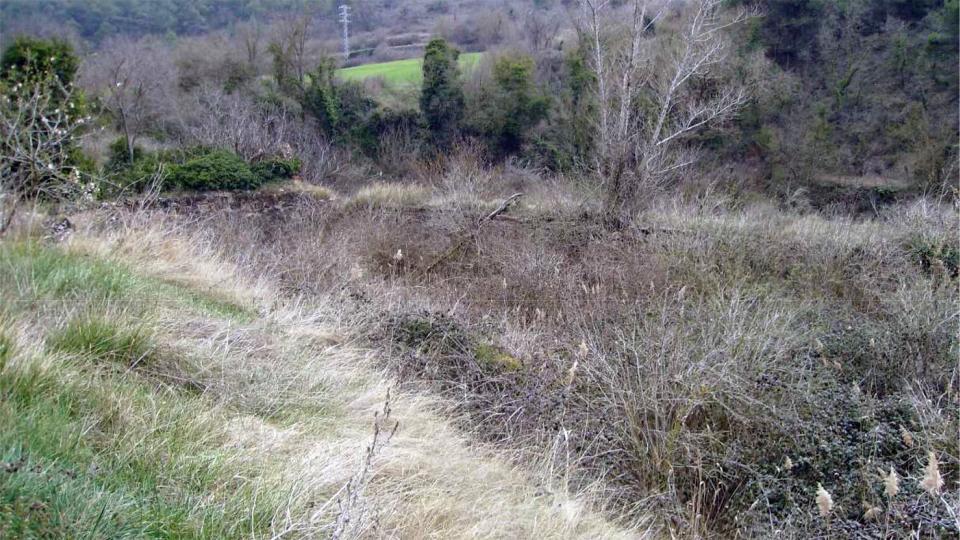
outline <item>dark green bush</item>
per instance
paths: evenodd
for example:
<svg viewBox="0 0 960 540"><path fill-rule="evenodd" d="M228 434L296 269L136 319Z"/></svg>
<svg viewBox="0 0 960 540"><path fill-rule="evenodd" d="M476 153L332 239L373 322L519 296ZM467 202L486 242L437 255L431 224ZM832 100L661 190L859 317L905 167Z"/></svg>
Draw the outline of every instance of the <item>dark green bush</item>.
<svg viewBox="0 0 960 540"><path fill-rule="evenodd" d="M145 155L143 148L135 145L133 148L133 156L131 157L130 150L124 137L118 137L108 147L109 152L106 167L108 171L119 171L128 167L138 160L142 159Z"/></svg>
<svg viewBox="0 0 960 540"><path fill-rule="evenodd" d="M459 51L441 38L435 38L426 45L423 64L423 80L420 101L420 109L435 143L438 147L445 148L451 144L457 133L464 115L464 97L459 68L457 62Z"/></svg>
<svg viewBox="0 0 960 540"><path fill-rule="evenodd" d="M201 191L214 190L239 190L254 189L262 183L260 179L242 159L234 153L224 150L214 150L203 155L188 160L181 165L171 166L167 184L170 186Z"/></svg>
<svg viewBox="0 0 960 540"><path fill-rule="evenodd" d="M470 103L470 115L466 118L469 129L484 138L492 155L505 156L518 153L529 139L528 134L549 116L551 99L538 88L534 78L535 62L531 57L520 54L504 54L494 60L492 81L485 84Z"/></svg>
<svg viewBox="0 0 960 540"><path fill-rule="evenodd" d="M0 76L5 79L18 82L36 82L43 81L47 76L52 75L59 79L59 83L65 86L70 85L74 79L79 66L79 59L68 42L57 40L45 40L26 37L20 37L15 40L13 44L6 48L0 58Z"/></svg>
<svg viewBox="0 0 960 540"><path fill-rule="evenodd" d="M142 192L147 185L161 169L161 165L168 160L162 159L159 153L151 153L138 146L134 146L132 160L126 140L122 136L110 143L108 159L104 167L104 175L97 192L100 198L105 199L133 193Z"/></svg>
<svg viewBox="0 0 960 540"><path fill-rule="evenodd" d="M269 159L258 162L251 167L252 172L257 178L261 184L277 180L284 180L289 179L298 174L301 168L301 164L300 160L295 158L289 159L277 159Z"/></svg>
<svg viewBox="0 0 960 540"><path fill-rule="evenodd" d="M146 153L137 158L133 163L111 170L108 163L107 169L108 173L99 190L99 196L104 199L122 195L142 192L161 170L163 163L156 154ZM166 165L168 171L170 166Z"/></svg>
<svg viewBox="0 0 960 540"><path fill-rule="evenodd" d="M148 152L139 147L134 148L132 161L124 139L120 138L111 144L109 158L105 168L107 179L99 189L100 196L105 198L142 191L158 172L163 171L165 188L177 188L202 191L254 189L267 182L291 178L299 172L301 165L300 160L275 158L261 161L251 167L241 158L230 151L200 147L179 148Z"/></svg>

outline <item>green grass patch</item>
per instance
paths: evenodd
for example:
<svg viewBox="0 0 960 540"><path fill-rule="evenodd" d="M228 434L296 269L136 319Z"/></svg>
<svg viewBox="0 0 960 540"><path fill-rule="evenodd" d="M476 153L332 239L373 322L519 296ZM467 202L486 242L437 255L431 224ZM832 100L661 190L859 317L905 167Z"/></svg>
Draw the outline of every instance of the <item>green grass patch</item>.
<svg viewBox="0 0 960 540"><path fill-rule="evenodd" d="M339 77L345 80L359 81L374 77L382 77L388 85L400 86L404 85L413 86L419 86L422 82L422 58L408 59L388 62L367 64L341 69L337 73ZM467 72L473 69L479 62L484 53L462 53L458 60L461 71Z"/></svg>
<svg viewBox="0 0 960 540"><path fill-rule="evenodd" d="M115 303L136 311L143 312L162 303L170 303L209 315L243 321L250 321L257 315L253 310L216 295L195 290L181 284L150 277L139 276L124 264L89 255L68 252L54 246L47 246L37 242L17 242L13 243L0 243L0 293L7 303L11 313L35 310L39 304L50 304L57 308L65 304L74 309L89 304Z"/></svg>
<svg viewBox="0 0 960 540"><path fill-rule="evenodd" d="M290 493L273 456L234 443L230 420L246 403L226 404L189 385L194 379L187 352L158 354L157 329L151 323L159 307L187 313L203 312L219 318L254 318L257 314L215 294L136 273L131 268L108 259L65 251L62 247L26 242L0 243L0 377L0 538L230 538L267 537L276 532L274 518L290 501ZM42 338L43 347L26 347L13 328L28 330L22 336ZM291 411L278 412L282 402L267 394L265 401L276 401L275 416L291 415L289 423L297 423ZM327 414L321 407L309 413ZM134 364L144 369L127 370Z"/></svg>
<svg viewBox="0 0 960 540"><path fill-rule="evenodd" d="M201 292L190 288L174 281L149 279L148 281L155 293L163 297L173 299L181 305L211 316L229 319L240 322L249 322L255 319L257 315L255 311L249 308L211 292Z"/></svg>
<svg viewBox="0 0 960 540"><path fill-rule="evenodd" d="M240 451L226 446L222 421L205 413L211 406L201 398L155 388L130 377L76 372L67 360L50 370L40 370L29 362L0 371L0 538L238 538L253 531L266 534L276 503L271 494L258 494L258 505L252 506L257 472L239 466Z"/></svg>
<svg viewBox="0 0 960 540"><path fill-rule="evenodd" d="M12 358L15 352L15 341L11 333L9 328L7 328L5 319L1 310L0 312L0 371L4 368L8 360Z"/></svg>
<svg viewBox="0 0 960 540"><path fill-rule="evenodd" d="M34 242L0 243L0 289L7 301L18 305L20 309L29 308L31 303L41 300L77 301L81 299L108 301L129 296L138 288L139 280L121 265L87 256L69 253Z"/></svg>
<svg viewBox="0 0 960 540"><path fill-rule="evenodd" d="M494 345L482 343L474 347L474 354L478 362L482 367L498 371L520 371L523 367L522 361Z"/></svg>
<svg viewBox="0 0 960 540"><path fill-rule="evenodd" d="M155 349L150 336L144 327L128 328L116 322L97 317L83 316L72 320L62 329L48 337L47 344L50 350L71 353L89 358L95 361L132 366L147 363Z"/></svg>

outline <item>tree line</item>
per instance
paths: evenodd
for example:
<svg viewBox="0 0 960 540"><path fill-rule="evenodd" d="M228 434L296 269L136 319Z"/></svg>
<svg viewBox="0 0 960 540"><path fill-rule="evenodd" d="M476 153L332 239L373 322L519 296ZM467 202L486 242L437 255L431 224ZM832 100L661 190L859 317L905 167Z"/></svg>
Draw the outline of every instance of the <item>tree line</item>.
<svg viewBox="0 0 960 540"><path fill-rule="evenodd" d="M222 28L234 23L280 13L332 6L331 2L324 0L105 0L77 2L69 0L5 0L0 6L0 20L8 21L42 19L56 21L61 27L72 28L84 39L99 42L115 35L172 34L182 35L203 33Z"/></svg>
<svg viewBox="0 0 960 540"><path fill-rule="evenodd" d="M5 100L4 170L26 186L87 184L77 179L90 178L97 196L140 190L160 177L197 189L205 184L185 180L186 172L221 167L232 172L210 187L254 187L262 181L299 174L322 181L324 164L345 152L399 176L414 162L441 161L461 144L479 148L490 163L512 158L542 169L591 177L602 187L610 220L616 223L651 195L726 164L744 164L770 189L802 185L824 174L886 175L941 188L955 178L957 77L957 1L914 3L880 0L727 3L719 0L695 0L683 8L644 1L579 0L571 11L574 45L545 41L536 47L513 47L490 52L478 74L460 73L457 46L437 36L424 49L422 84L415 103L385 104L374 86L337 78L335 58L309 51L309 18L296 18L267 37L249 26L237 32L234 48L189 46L175 59L168 44L157 40L113 40L82 62L65 42L19 38L4 54L0 84ZM84 156L72 139L93 125L117 136L96 159ZM39 128L45 135L26 139L50 143L44 151L58 155L29 165L15 160L21 135Z"/></svg>

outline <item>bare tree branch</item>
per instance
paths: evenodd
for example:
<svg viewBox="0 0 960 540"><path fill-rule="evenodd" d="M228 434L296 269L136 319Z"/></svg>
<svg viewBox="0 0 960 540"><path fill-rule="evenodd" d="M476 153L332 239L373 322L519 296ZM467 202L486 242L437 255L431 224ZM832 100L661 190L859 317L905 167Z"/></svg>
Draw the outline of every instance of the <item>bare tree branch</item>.
<svg viewBox="0 0 960 540"><path fill-rule="evenodd" d="M596 77L595 97L598 108L595 128L597 145L596 170L605 184L608 211L619 212L634 201L640 192L658 189L677 171L696 162L692 152L681 149L684 138L701 128L734 115L750 98L744 85L731 81L705 98L694 93L694 81L709 80L714 69L726 60L728 50L721 31L754 15L746 9L727 14L721 10L722 0L692 0L676 31L659 32L656 25L665 20L668 7L666 2L650 0L633 0L618 10L607 0L580 0L581 14L578 23L581 36L588 36L591 67ZM684 157L671 157L679 152Z"/></svg>

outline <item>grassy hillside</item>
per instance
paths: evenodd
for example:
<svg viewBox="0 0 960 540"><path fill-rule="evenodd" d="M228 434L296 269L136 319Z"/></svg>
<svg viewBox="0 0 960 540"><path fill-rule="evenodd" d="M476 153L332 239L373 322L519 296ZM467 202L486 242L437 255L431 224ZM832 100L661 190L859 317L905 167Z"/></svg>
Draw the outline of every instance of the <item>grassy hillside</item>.
<svg viewBox="0 0 960 540"><path fill-rule="evenodd" d="M389 62L368 64L338 70L338 75L345 80L362 80L375 77L382 77L388 84L416 86L422 83L422 58L415 58ZM462 53L459 58L460 69L465 72L476 66L484 53Z"/></svg>
<svg viewBox="0 0 960 540"><path fill-rule="evenodd" d="M572 514L556 510L579 504L556 493L536 493L528 475L492 455L466 446L462 435L430 410L439 403L398 391L384 404L390 382L372 368L369 352L354 347L336 326L339 313L284 300L266 283L241 278L197 238L177 237L156 223L150 227L77 235L65 244L53 244L31 234L0 241L0 507L0 538L239 538L392 536L457 538L481 533L490 537L530 537L534 531L547 537L632 537L585 511Z"/></svg>

